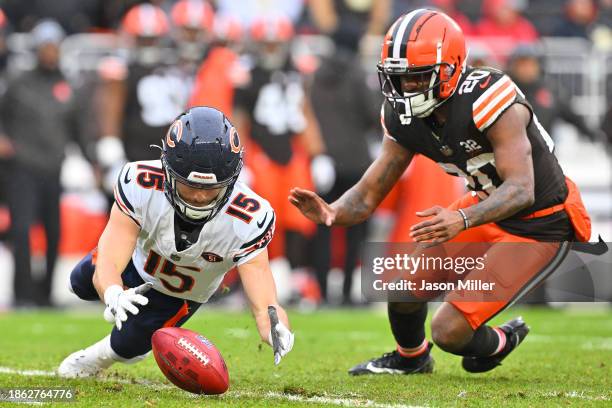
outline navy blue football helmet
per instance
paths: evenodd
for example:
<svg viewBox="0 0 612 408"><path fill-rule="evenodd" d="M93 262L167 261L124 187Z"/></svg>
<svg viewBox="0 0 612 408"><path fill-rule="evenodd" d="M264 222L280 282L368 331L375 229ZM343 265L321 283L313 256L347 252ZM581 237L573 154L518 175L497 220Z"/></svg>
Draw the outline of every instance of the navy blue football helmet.
<svg viewBox="0 0 612 408"><path fill-rule="evenodd" d="M190 109L177 117L170 127L162 143L161 161L165 176L164 189L167 198L181 218L191 223L202 224L213 218L228 200L243 165L243 151L238 134L233 126L223 113L214 108L197 106ZM212 189L221 188L219 195L211 203L200 207L191 205L181 198L176 187L177 181L193 188Z"/></svg>

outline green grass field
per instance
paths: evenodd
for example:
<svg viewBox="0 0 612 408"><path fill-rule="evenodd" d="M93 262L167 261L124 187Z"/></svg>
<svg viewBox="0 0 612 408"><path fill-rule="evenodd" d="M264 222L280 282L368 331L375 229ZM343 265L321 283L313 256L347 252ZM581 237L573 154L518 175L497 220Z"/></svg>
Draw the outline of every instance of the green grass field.
<svg viewBox="0 0 612 408"><path fill-rule="evenodd" d="M290 313L296 334L295 349L275 368L271 349L260 343L249 314L227 312L204 308L184 326L210 338L222 352L229 368L231 384L229 392L219 397L194 396L175 388L163 377L152 357L139 364L131 366L116 365L102 378L90 380L62 380L50 374L66 355L103 337L110 330L99 313L19 313L0 315L0 387L71 387L77 391L77 406L140 407L279 406L347 406L392 407L415 406L612 406L612 312L608 310L580 310L514 309L496 318L496 324L521 313L533 329L524 344L498 368L490 373L473 376L461 370L460 358L434 349L436 368L433 375L348 377L346 370L353 364L390 350L394 345L385 315L379 311L365 310L321 311L310 314ZM42 370L39 376L17 370Z"/></svg>

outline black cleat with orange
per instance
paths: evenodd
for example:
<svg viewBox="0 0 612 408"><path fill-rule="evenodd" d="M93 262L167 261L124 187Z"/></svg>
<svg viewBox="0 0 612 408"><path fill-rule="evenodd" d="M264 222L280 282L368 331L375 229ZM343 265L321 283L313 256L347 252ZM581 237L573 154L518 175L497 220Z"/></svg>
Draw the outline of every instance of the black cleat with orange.
<svg viewBox="0 0 612 408"><path fill-rule="evenodd" d="M530 329L523 320L521 316L505 323L498 327L507 335L507 342L505 347L500 353L486 357L471 357L465 356L462 361L462 365L465 370L472 373L478 373L490 371L500 365L502 360L508 356L511 352L517 348L519 344L523 341L529 332Z"/></svg>
<svg viewBox="0 0 612 408"><path fill-rule="evenodd" d="M429 342L427 351L418 357L408 358L401 356L397 350L383 354L380 358L375 358L355 366L349 370L349 375L382 374L415 374L430 373L433 371L434 361L430 354L433 344Z"/></svg>

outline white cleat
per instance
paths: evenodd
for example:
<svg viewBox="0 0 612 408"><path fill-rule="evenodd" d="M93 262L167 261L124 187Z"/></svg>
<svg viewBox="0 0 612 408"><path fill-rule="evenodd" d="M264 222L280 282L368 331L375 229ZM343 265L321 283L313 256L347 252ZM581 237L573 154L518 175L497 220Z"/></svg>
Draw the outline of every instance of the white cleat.
<svg viewBox="0 0 612 408"><path fill-rule="evenodd" d="M110 347L109 335L106 338L88 348L77 351L71 354L63 360L58 369L58 376L65 378L83 378L95 376L113 364L115 361L105 350L106 346Z"/></svg>
<svg viewBox="0 0 612 408"><path fill-rule="evenodd" d="M95 376L112 364L111 360L108 365L103 361L92 355L85 350L80 350L71 354L63 360L58 369L59 376L65 378L82 378Z"/></svg>

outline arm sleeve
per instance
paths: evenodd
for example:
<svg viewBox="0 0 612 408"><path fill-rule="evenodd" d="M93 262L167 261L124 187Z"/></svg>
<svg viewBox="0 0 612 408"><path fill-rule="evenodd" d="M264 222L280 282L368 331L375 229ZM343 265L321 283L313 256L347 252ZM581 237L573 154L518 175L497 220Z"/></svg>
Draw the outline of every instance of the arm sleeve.
<svg viewBox="0 0 612 408"><path fill-rule="evenodd" d="M240 247L235 252L233 259L237 266L247 262L255 257L263 251L269 244L273 238L275 227L275 214L271 207L266 211L261 211L256 218L251 221L248 225L251 226L245 239L241 243Z"/></svg>

